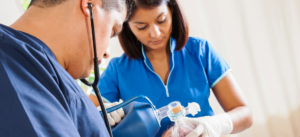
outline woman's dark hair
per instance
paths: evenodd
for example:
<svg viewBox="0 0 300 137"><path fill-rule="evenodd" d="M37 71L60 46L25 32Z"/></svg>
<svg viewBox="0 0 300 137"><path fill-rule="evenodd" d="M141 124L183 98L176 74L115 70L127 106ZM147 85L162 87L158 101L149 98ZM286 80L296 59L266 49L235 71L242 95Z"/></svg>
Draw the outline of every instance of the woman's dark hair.
<svg viewBox="0 0 300 137"><path fill-rule="evenodd" d="M188 31L188 24L184 15L180 7L177 2L177 0L133 0L131 1L131 5L130 7L131 11L127 21L123 23L123 29L121 33L120 33L118 37L121 45L126 55L131 59L138 59L142 56L141 45L141 44L131 30L129 26L128 21L135 13L137 9L138 8L151 9L164 4L167 4L170 9L172 12L172 30L171 37L175 39L176 41L176 46L175 50L178 51L182 49L185 45L188 39L189 32Z"/></svg>

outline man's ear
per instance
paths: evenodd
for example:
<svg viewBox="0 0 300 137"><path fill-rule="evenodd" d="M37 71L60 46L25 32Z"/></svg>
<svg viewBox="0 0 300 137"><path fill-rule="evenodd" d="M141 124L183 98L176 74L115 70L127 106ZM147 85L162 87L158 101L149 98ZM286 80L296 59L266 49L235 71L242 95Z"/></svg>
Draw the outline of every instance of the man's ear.
<svg viewBox="0 0 300 137"><path fill-rule="evenodd" d="M90 15L90 11L88 6L88 2L90 1L86 0L81 0L81 7L82 11L84 14L85 15L89 17Z"/></svg>

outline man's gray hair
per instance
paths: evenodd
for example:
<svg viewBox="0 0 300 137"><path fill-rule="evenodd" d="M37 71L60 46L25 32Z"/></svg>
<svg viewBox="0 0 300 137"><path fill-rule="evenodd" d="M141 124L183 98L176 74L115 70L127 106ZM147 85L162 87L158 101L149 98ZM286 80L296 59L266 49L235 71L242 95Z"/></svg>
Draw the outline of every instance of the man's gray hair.
<svg viewBox="0 0 300 137"><path fill-rule="evenodd" d="M118 10L116 11L120 12L126 7L127 1L128 0L102 0L102 7L105 11ZM40 8L52 7L60 4L69 0L31 0L30 6L34 5L35 6L42 7Z"/></svg>
<svg viewBox="0 0 300 137"><path fill-rule="evenodd" d="M105 11L109 11L108 12L112 10L117 10L115 11L121 12L125 7L126 9L126 0L102 0L102 7Z"/></svg>

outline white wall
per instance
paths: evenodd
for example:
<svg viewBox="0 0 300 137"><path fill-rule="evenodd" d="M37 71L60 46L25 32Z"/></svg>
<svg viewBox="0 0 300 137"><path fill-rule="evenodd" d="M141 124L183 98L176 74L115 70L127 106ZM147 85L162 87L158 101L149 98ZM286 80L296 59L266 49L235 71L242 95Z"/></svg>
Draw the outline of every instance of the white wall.
<svg viewBox="0 0 300 137"><path fill-rule="evenodd" d="M101 66L100 67L104 66L103 67L107 66L110 60L115 57L119 57L124 53L123 50L120 45L117 37L115 37L110 40L109 49L110 53L110 57L103 62L103 65L101 62Z"/></svg>
<svg viewBox="0 0 300 137"><path fill-rule="evenodd" d="M300 0L196 0L180 0L181 3L190 25L190 35L200 37L207 39L224 58L233 70L233 74L237 80L252 110L253 118L254 122L251 128L241 133L229 136L232 137L300 137L300 76L300 9ZM218 103L212 94L210 102L215 112L218 113L223 111Z"/></svg>
<svg viewBox="0 0 300 137"><path fill-rule="evenodd" d="M23 13L24 12L22 8L21 4L19 0L0 0L0 23L6 25L10 25L20 17Z"/></svg>

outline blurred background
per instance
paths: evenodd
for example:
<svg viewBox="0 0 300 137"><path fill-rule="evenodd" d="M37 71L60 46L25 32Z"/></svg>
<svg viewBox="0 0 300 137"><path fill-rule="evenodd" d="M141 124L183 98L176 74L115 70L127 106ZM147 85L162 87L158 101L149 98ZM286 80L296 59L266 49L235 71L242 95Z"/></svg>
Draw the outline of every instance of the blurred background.
<svg viewBox="0 0 300 137"><path fill-rule="evenodd" d="M190 36L200 37L208 40L225 59L232 68L235 76L252 109L254 121L252 127L238 134L229 135L225 137L300 137L300 0L179 0L189 23L190 29ZM10 25L25 11L30 0L0 0L0 24ZM123 52L116 37L110 41L110 58L101 65L101 70L105 69L108 63L111 58L121 56ZM223 111L218 102L212 94L210 102L216 114ZM78 82L85 91L90 90ZM93 79L92 74L88 79Z"/></svg>

